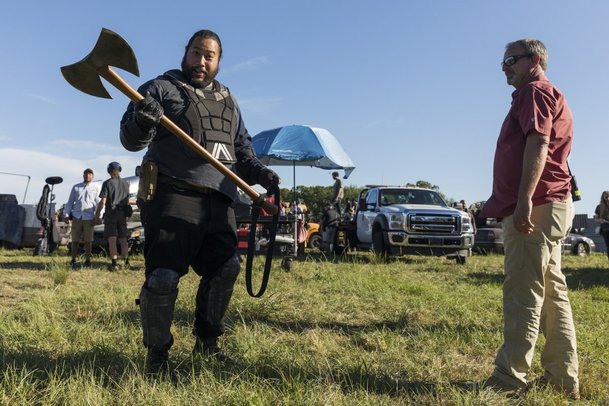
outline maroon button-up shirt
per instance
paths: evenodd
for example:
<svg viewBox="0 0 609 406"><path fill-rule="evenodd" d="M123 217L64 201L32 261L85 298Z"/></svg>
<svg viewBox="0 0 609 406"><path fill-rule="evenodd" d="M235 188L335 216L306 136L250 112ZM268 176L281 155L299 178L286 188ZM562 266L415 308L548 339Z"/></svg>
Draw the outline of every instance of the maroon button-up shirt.
<svg viewBox="0 0 609 406"><path fill-rule="evenodd" d="M502 126L498 140L494 159L493 188L492 195L484 205L481 216L488 218L500 218L513 214L517 201L520 182L522 174L523 158L527 135L533 130L549 137L548 155L545 166L532 198L533 207L549 202L564 201L570 196L571 188L570 184L571 176L566 162L571 149L573 133L573 121L572 114L561 91L552 85L543 74L512 92L512 106Z"/></svg>

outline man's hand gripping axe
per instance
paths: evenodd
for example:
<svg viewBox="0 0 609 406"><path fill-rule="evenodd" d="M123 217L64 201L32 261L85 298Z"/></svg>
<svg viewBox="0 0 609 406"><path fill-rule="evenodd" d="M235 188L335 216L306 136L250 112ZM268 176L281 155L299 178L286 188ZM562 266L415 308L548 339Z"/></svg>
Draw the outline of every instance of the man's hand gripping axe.
<svg viewBox="0 0 609 406"><path fill-rule="evenodd" d="M95 96L105 98L111 98L99 77L100 75L134 102L138 102L144 98L141 94L134 89L109 67L111 65L120 68L139 77L139 71L135 54L127 42L114 32L103 27L100 35L92 51L81 61L71 65L62 67L61 71L67 82L82 92ZM164 115L159 120L162 125L179 138L247 194L255 204L271 214L276 214L278 210L277 206L264 200L265 196L260 194L213 156L191 137Z"/></svg>

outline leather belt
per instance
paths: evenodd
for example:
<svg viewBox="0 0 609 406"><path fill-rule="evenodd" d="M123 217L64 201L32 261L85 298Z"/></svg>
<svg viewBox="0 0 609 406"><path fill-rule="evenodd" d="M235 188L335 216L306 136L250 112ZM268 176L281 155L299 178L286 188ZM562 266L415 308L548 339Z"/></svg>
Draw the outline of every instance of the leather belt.
<svg viewBox="0 0 609 406"><path fill-rule="evenodd" d="M216 190L211 188L199 185L193 184L189 182L162 174L159 173L157 179L158 183L165 184L169 184L181 189L198 192L204 194L212 194L217 192Z"/></svg>

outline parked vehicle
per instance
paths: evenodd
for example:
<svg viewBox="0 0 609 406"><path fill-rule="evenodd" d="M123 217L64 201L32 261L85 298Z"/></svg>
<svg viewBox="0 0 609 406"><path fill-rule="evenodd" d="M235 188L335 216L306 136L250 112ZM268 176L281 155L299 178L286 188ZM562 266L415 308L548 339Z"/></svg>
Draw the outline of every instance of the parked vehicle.
<svg viewBox="0 0 609 406"><path fill-rule="evenodd" d="M596 250L595 244L593 240L585 236L573 233L570 233L563 239L562 244L562 253L570 253L574 255L581 256L588 256L591 252L595 252Z"/></svg>
<svg viewBox="0 0 609 406"><path fill-rule="evenodd" d="M449 207L435 190L413 187L387 186L368 186L360 192L356 213L353 219L343 220L338 225L336 243L332 245L337 253L347 248L371 249L381 257L385 258L390 255L401 254L443 256L453 258L460 264L465 264L474 241L474 230L470 216L465 212Z"/></svg>
<svg viewBox="0 0 609 406"><path fill-rule="evenodd" d="M504 239L503 230L500 225L479 228L476 233L473 252L485 255L489 253L493 253L504 254ZM581 256L585 256L596 251L595 243L592 239L576 233L569 233L562 241L562 254L571 254Z"/></svg>
<svg viewBox="0 0 609 406"><path fill-rule="evenodd" d="M36 215L37 205L33 204L18 204L16 196L7 194L0 194L0 246L7 248L34 248L39 240L44 234L44 229L40 221Z"/></svg>
<svg viewBox="0 0 609 406"><path fill-rule="evenodd" d="M306 230L307 228L306 245L307 247L320 249L322 242L322 235L319 229L319 224L317 223L307 222L305 225Z"/></svg>
<svg viewBox="0 0 609 406"><path fill-rule="evenodd" d="M491 253L504 254L504 247L503 230L500 225L494 225L478 228L476 231L474 244L472 250L476 253L484 255Z"/></svg>

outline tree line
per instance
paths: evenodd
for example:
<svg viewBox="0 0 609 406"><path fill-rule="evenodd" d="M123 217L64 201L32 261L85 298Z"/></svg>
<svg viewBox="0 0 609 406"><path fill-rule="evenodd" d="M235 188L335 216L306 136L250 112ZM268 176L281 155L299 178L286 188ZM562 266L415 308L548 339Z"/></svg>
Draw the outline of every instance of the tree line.
<svg viewBox="0 0 609 406"><path fill-rule="evenodd" d="M286 202L299 201L305 204L308 210L308 221L319 222L322 214L325 203L330 201L332 196L332 186L296 186L295 191L291 188L280 188L281 201ZM427 181L420 180L413 183L406 183L405 186L427 188L438 192L448 205L453 203L454 199L446 197L440 190L439 187ZM343 206L349 201L354 200L357 204L357 199L361 190L366 187L360 186L345 186L344 191Z"/></svg>

